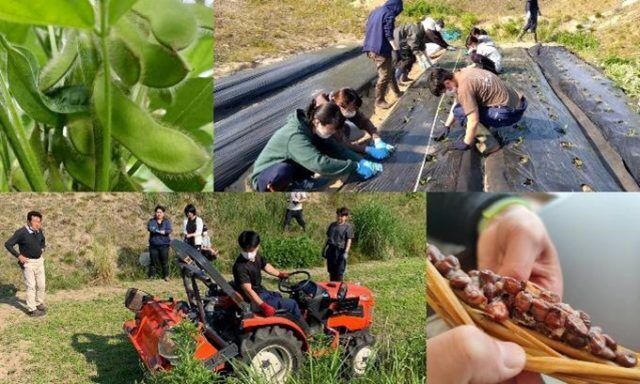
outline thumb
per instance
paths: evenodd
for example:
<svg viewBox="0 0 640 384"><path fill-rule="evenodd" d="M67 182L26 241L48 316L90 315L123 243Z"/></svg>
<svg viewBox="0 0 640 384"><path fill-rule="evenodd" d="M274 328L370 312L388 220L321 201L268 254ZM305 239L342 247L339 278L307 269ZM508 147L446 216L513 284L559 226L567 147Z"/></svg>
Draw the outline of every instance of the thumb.
<svg viewBox="0 0 640 384"><path fill-rule="evenodd" d="M461 326L427 341L427 383L432 384L495 384L514 377L523 370L525 363L525 353L521 347L513 343L499 341L487 335L474 326Z"/></svg>

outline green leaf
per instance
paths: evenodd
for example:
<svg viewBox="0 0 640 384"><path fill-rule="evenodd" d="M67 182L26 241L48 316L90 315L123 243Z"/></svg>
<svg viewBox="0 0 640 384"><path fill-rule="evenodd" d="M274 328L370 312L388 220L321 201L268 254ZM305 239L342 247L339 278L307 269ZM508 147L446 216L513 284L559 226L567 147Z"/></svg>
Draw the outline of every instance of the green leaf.
<svg viewBox="0 0 640 384"><path fill-rule="evenodd" d="M139 0L134 7L134 10L148 20L155 38L162 44L174 50L179 50L185 48L195 39L198 25L197 20L192 11L193 7L188 7L179 0Z"/></svg>
<svg viewBox="0 0 640 384"><path fill-rule="evenodd" d="M55 126L58 126L61 120L59 115L49 109L37 87L36 82L36 75L32 66L36 59L27 51L22 52L14 47L0 34L0 43L4 46L7 53L7 72L10 92L24 111L32 118L37 121Z"/></svg>
<svg viewBox="0 0 640 384"><path fill-rule="evenodd" d="M172 125L189 131L197 129L213 121L213 82L211 78L191 78L176 88L175 102L166 109L166 113L162 120Z"/></svg>
<svg viewBox="0 0 640 384"><path fill-rule="evenodd" d="M141 83L147 86L157 88L166 88L176 85L188 75L189 69L184 61L177 52L171 50L163 46L149 42L140 29L130 18L126 17L121 19L116 28L117 33L128 46L137 56L141 58L142 66L142 72Z"/></svg>
<svg viewBox="0 0 640 384"><path fill-rule="evenodd" d="M67 139L63 135L59 129L54 135L53 142L53 150L58 158L60 157L66 172L77 182L90 189L93 189L95 176L95 161L93 157L88 156L84 156L74 150L74 149Z"/></svg>
<svg viewBox="0 0 640 384"><path fill-rule="evenodd" d="M61 114L66 114L84 112L88 112L90 107L90 97L91 99L90 89L82 85L76 86L66 86L57 88L46 94L47 98L44 100L49 108L54 111Z"/></svg>
<svg viewBox="0 0 640 384"><path fill-rule="evenodd" d="M200 4L186 4L184 5L191 9L197 20L197 23L200 28L207 29L213 31L214 29L214 14L213 9L204 5Z"/></svg>
<svg viewBox="0 0 640 384"><path fill-rule="evenodd" d="M112 0L109 4L109 25L115 25L120 18L121 17L128 12L131 8L138 0Z"/></svg>
<svg viewBox="0 0 640 384"><path fill-rule="evenodd" d="M72 32L68 34L68 39L59 54L55 56L45 65L40 74L39 81L39 89L44 92L56 85L67 73L71 68L78 54L77 39L77 32Z"/></svg>
<svg viewBox="0 0 640 384"><path fill-rule="evenodd" d="M24 1L4 0L0 2L0 19L16 23L42 25L55 25L89 29L94 27L94 12L93 8L88 0L32 0Z"/></svg>
<svg viewBox="0 0 640 384"><path fill-rule="evenodd" d="M10 182L14 189L20 192L31 192L32 189L29 183L23 170L18 164L14 164L11 171L10 178Z"/></svg>
<svg viewBox="0 0 640 384"><path fill-rule="evenodd" d="M197 77L206 72L212 72L214 65L214 37L207 33L203 33L201 37L193 44L188 48L182 52L182 56L186 59L192 69L190 76Z"/></svg>
<svg viewBox="0 0 640 384"><path fill-rule="evenodd" d="M117 37L109 40L108 46L110 63L113 69L120 78L126 85L131 86L135 85L140 80L141 74L141 66L140 59L127 45L122 39Z"/></svg>
<svg viewBox="0 0 640 384"><path fill-rule="evenodd" d="M121 90L114 86L111 93L112 109L112 136L132 153L137 158L150 168L162 172L176 174L192 172L200 168L210 160L208 153L190 137L183 132L163 125L154 120L150 115L126 97ZM99 120L103 125L106 120L106 102L104 86L104 81L100 79L104 74L97 77L93 92L95 111Z"/></svg>
<svg viewBox="0 0 640 384"><path fill-rule="evenodd" d="M0 34L4 34L8 41L17 44L24 44L27 40L31 28L29 25L19 24L9 22L5 21L0 21Z"/></svg>

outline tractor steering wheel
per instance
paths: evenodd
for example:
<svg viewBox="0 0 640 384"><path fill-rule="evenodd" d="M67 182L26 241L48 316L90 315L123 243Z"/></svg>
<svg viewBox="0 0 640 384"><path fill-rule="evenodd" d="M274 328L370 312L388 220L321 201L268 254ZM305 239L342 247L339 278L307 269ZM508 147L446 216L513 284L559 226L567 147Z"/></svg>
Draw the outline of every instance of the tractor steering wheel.
<svg viewBox="0 0 640 384"><path fill-rule="evenodd" d="M302 290L308 286L312 282L311 277L309 273L305 271L295 271L290 273L288 277L279 281L278 286L279 291L284 293L291 294L298 291ZM291 277L298 275L304 275L305 278L296 283L292 283L289 281Z"/></svg>

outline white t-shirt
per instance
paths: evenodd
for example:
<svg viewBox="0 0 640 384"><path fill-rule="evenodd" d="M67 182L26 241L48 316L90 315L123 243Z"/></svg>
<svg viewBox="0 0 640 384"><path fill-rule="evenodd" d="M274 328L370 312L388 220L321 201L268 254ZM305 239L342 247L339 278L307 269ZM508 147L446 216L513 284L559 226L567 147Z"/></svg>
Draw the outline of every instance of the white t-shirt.
<svg viewBox="0 0 640 384"><path fill-rule="evenodd" d="M502 56L500 52L496 46L491 42L482 43L478 44L476 51L477 53L486 57L493 61L496 69L498 72L502 72L503 67L502 66Z"/></svg>
<svg viewBox="0 0 640 384"><path fill-rule="evenodd" d="M289 210L297 211L298 210L302 210L303 208L301 201L307 199L307 193L305 192L291 192L289 196L289 202L287 208ZM296 200L299 204L295 204Z"/></svg>

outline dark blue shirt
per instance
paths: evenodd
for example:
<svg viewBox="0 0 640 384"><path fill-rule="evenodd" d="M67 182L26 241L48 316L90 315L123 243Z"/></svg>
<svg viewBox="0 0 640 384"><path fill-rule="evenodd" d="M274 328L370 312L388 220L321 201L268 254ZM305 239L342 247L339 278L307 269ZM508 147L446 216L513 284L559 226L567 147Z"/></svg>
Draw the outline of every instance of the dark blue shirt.
<svg viewBox="0 0 640 384"><path fill-rule="evenodd" d="M158 223L156 219L154 218L149 220L147 228L150 234L149 239L149 245L153 247L166 247L170 246L171 239L170 235L172 231L172 226L170 220L166 219L163 220L162 223Z"/></svg>
<svg viewBox="0 0 640 384"><path fill-rule="evenodd" d="M403 0L388 0L384 5L376 9L371 12L367 21L365 38L363 48L363 52L371 52L386 57L391 57L392 47L389 41L394 39L393 33L395 28L395 19L403 10Z"/></svg>

